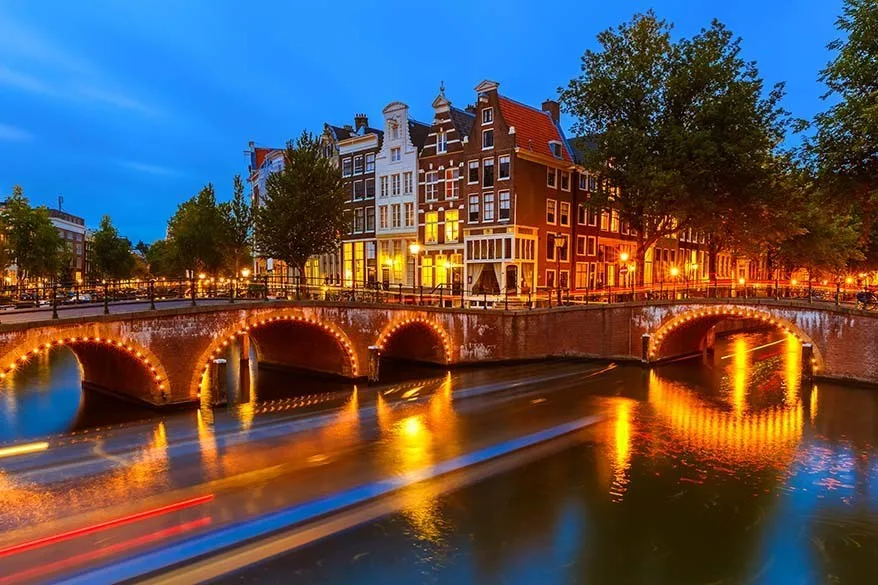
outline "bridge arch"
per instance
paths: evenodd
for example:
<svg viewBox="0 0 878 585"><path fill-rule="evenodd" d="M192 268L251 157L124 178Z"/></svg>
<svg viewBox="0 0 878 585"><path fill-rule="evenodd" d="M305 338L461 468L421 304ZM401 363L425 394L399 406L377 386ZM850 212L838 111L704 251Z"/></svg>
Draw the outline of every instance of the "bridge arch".
<svg viewBox="0 0 878 585"><path fill-rule="evenodd" d="M296 365L288 360L297 348L287 343L291 330L310 330L318 335L308 339L310 350L321 356L318 371L350 378L360 377L360 368L354 346L345 332L334 324L307 317L297 313L283 313L283 314L250 318L218 337L197 361L201 366L196 373L190 388L191 396L197 396L201 385L212 361L220 357L225 349L240 336L249 335L256 349L257 359L261 364L265 360L278 365ZM327 356L322 354L335 349L338 354Z"/></svg>
<svg viewBox="0 0 878 585"><path fill-rule="evenodd" d="M452 356L450 337L441 326L434 322L423 318L404 318L391 322L383 328L375 344L381 353L386 357L434 363L447 364L451 362Z"/></svg>
<svg viewBox="0 0 878 585"><path fill-rule="evenodd" d="M169 401L168 376L164 367L155 355L147 348L125 339L86 335L67 331L68 335L42 336L36 339L23 342L0 358L0 380L5 380L35 357L59 348L66 347L74 354L83 371L82 382L84 386L153 404L163 404Z"/></svg>
<svg viewBox="0 0 878 585"><path fill-rule="evenodd" d="M649 361L659 361L687 353L694 353L705 348L706 338L712 328L723 321L731 319L745 321L772 327L792 335L801 343L811 344L814 368L815 373L824 367L821 351L809 335L793 322L775 314L769 310L759 306L713 305L712 306L692 307L667 317L650 335L648 353Z"/></svg>

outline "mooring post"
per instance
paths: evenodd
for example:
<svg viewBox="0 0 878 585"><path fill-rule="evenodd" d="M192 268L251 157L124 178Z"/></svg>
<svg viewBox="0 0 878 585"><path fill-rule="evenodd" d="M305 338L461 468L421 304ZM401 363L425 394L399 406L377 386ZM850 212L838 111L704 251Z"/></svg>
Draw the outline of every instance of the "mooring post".
<svg viewBox="0 0 878 585"><path fill-rule="evenodd" d="M649 363L649 347L651 336L647 333L642 334L641 353L641 361L645 364Z"/></svg>
<svg viewBox="0 0 878 585"><path fill-rule="evenodd" d="M211 364L211 373L210 400L211 406L224 406L228 403L226 377L228 364L226 359L219 358L213 360Z"/></svg>
<svg viewBox="0 0 878 585"><path fill-rule="evenodd" d="M811 380L813 377L814 366L813 347L811 343L802 343L802 378L806 380Z"/></svg>
<svg viewBox="0 0 878 585"><path fill-rule="evenodd" d="M380 357L380 346L368 346L369 354L369 363L368 380L371 382L377 382L379 379Z"/></svg>

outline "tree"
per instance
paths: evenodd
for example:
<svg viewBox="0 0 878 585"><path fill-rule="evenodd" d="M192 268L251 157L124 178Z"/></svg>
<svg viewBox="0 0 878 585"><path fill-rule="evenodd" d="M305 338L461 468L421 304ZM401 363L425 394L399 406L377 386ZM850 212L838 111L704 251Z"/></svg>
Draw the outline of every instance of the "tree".
<svg viewBox="0 0 878 585"><path fill-rule="evenodd" d="M250 203L244 193L244 183L239 175L235 175L233 183L233 197L231 201L220 205L226 224L226 243L230 266L234 275L238 275L241 264L246 264L250 261L253 229L253 216Z"/></svg>
<svg viewBox="0 0 878 585"><path fill-rule="evenodd" d="M217 273L223 265L224 240L226 235L226 224L222 212L217 205L213 185L209 183L194 197L181 204L173 217L168 222L168 243L172 246L175 263L183 269L194 273L204 271L211 273Z"/></svg>
<svg viewBox="0 0 878 585"><path fill-rule="evenodd" d="M135 260L131 252L131 242L126 238L120 236L109 216L103 216L98 229L93 234L92 238L90 268L93 275L103 279L125 279L130 278L135 264Z"/></svg>
<svg viewBox="0 0 878 585"><path fill-rule="evenodd" d="M814 166L821 189L827 196L824 200L825 212L852 215L860 224L860 243L868 250L874 250L872 239L878 219L878 0L845 0L842 14L837 21L837 27L846 37L830 42L828 49L837 52L819 77L829 88L823 99L831 98L837 101L831 108L815 117L816 134L805 144L805 152ZM878 256L867 259L872 268L878 268Z"/></svg>
<svg viewBox="0 0 878 585"><path fill-rule="evenodd" d="M48 211L45 207L32 208L19 185L15 186L0 215L6 231L6 240L12 262L16 265L18 278L20 282L37 277L55 278L60 264L62 250L65 245L55 226L50 221Z"/></svg>
<svg viewBox="0 0 878 585"><path fill-rule="evenodd" d="M646 250L660 238L671 234L688 225L678 171L669 156L667 132L674 130L669 124L667 94L672 69L670 25L650 12L636 15L632 21L597 34L601 50L587 50L582 58L581 74L561 90L561 100L566 110L575 117L574 131L590 139L595 145L584 152L585 164L597 177L597 192L592 195L594 204L617 210L621 219L636 231L637 247L635 255L638 279L642 279Z"/></svg>
<svg viewBox="0 0 878 585"><path fill-rule="evenodd" d="M336 251L340 237L347 227L344 211L345 195L340 171L321 155L319 141L304 131L295 144L287 142L284 168L268 177L263 201L256 213L256 240L260 254L285 261L288 265L297 269L299 276L303 276L306 263L310 256Z"/></svg>
<svg viewBox="0 0 878 585"><path fill-rule="evenodd" d="M146 249L145 256L149 271L152 276L177 277L181 275L182 269L175 255L174 246L165 240L157 240Z"/></svg>

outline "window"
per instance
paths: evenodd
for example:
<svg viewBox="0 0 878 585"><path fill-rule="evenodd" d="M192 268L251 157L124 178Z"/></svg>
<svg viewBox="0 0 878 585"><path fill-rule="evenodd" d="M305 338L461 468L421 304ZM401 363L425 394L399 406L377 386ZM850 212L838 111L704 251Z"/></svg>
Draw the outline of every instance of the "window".
<svg viewBox="0 0 878 585"><path fill-rule="evenodd" d="M433 244L438 242L438 212L436 211L425 212L425 242L429 244Z"/></svg>
<svg viewBox="0 0 878 585"><path fill-rule="evenodd" d="M412 172L405 172L404 175L404 193L408 195L413 192L413 176Z"/></svg>
<svg viewBox="0 0 878 585"><path fill-rule="evenodd" d="M392 162L396 162L401 160L401 149L398 147L393 147L395 148L391 148L391 160Z"/></svg>
<svg viewBox="0 0 878 585"><path fill-rule="evenodd" d="M555 260L556 243L555 240L556 237L554 233L548 232L546 238L546 260Z"/></svg>
<svg viewBox="0 0 878 585"><path fill-rule="evenodd" d="M391 122L390 127L392 139L396 140L400 138L400 128L398 124L394 122Z"/></svg>
<svg viewBox="0 0 878 585"><path fill-rule="evenodd" d="M587 222L587 211L584 205L580 204L577 207L577 223L580 225L585 225Z"/></svg>
<svg viewBox="0 0 878 585"><path fill-rule="evenodd" d="M400 178L400 174L393 174L391 177L391 196L397 196L401 194Z"/></svg>
<svg viewBox="0 0 878 585"><path fill-rule="evenodd" d="M608 229L609 218L609 214L605 211L601 213L600 225L600 229L603 231L607 231Z"/></svg>
<svg viewBox="0 0 878 585"><path fill-rule="evenodd" d="M352 173L352 158L345 158L342 162L342 173L344 177L349 177Z"/></svg>
<svg viewBox="0 0 878 585"><path fill-rule="evenodd" d="M488 149L493 148L494 144L494 132L491 128L491 130L483 130L482 135L482 149Z"/></svg>
<svg viewBox="0 0 878 585"><path fill-rule="evenodd" d="M375 168L375 153L370 153L365 155L365 172L369 173L370 172L374 172Z"/></svg>
<svg viewBox="0 0 878 585"><path fill-rule="evenodd" d="M479 222L479 195L471 195L469 198L469 216L468 221L471 223L475 223Z"/></svg>
<svg viewBox="0 0 878 585"><path fill-rule="evenodd" d="M354 233L361 233L364 231L365 215L365 209L361 207L354 210Z"/></svg>
<svg viewBox="0 0 878 585"><path fill-rule="evenodd" d="M595 256L597 252L597 246L596 241L597 243L596 237L592 236L588 236L587 241L587 255L591 256Z"/></svg>
<svg viewBox="0 0 878 585"><path fill-rule="evenodd" d="M510 177L510 155L499 156L498 180L504 180Z"/></svg>
<svg viewBox="0 0 878 585"><path fill-rule="evenodd" d="M557 203L554 199L549 199L546 203L546 223L555 225L556 221L556 211Z"/></svg>
<svg viewBox="0 0 878 585"><path fill-rule="evenodd" d="M358 201L363 200L365 196L365 192L364 181L355 181L353 185L353 200Z"/></svg>
<svg viewBox="0 0 878 585"><path fill-rule="evenodd" d="M588 209L588 226L597 226L598 218L598 211L594 209Z"/></svg>
<svg viewBox="0 0 878 585"><path fill-rule="evenodd" d="M387 176L381 176L380 179L380 197L387 197L389 193L388 186L388 180L389 180Z"/></svg>
<svg viewBox="0 0 878 585"><path fill-rule="evenodd" d="M482 125L493 123L493 110L490 106L486 108L482 109Z"/></svg>
<svg viewBox="0 0 878 585"><path fill-rule="evenodd" d="M370 232L375 231L375 208L370 206L366 208L365 231Z"/></svg>
<svg viewBox="0 0 878 585"><path fill-rule="evenodd" d="M475 160L469 162L468 184L477 184L479 181L479 161Z"/></svg>
<svg viewBox="0 0 878 585"><path fill-rule="evenodd" d="M597 182L595 177L589 174L588 179L588 191L593 192L597 190Z"/></svg>
<svg viewBox="0 0 878 585"><path fill-rule="evenodd" d="M425 176L425 200L430 201L436 201L438 197L438 171L428 171Z"/></svg>
<svg viewBox="0 0 878 585"><path fill-rule="evenodd" d="M617 211L614 210L611 212L610 231L615 233L618 232L620 227L619 222L619 215Z"/></svg>
<svg viewBox="0 0 878 585"><path fill-rule="evenodd" d="M555 141L551 141L549 144L551 152L555 158L562 158L562 151L560 142Z"/></svg>
<svg viewBox="0 0 878 585"><path fill-rule="evenodd" d="M459 184L460 170L458 167L454 167L445 170L445 199L455 199L459 197L460 183Z"/></svg>
<svg viewBox="0 0 878 585"><path fill-rule="evenodd" d="M550 269L546 271L546 284L548 288L555 289L555 270Z"/></svg>
<svg viewBox="0 0 878 585"><path fill-rule="evenodd" d="M556 188L557 184L557 169L548 168L547 171L547 186L551 188Z"/></svg>
<svg viewBox="0 0 878 585"><path fill-rule="evenodd" d="M354 175L358 175L363 173L364 165L364 160L362 155L354 157Z"/></svg>
<svg viewBox="0 0 878 585"><path fill-rule="evenodd" d="M578 174L579 180L579 189L582 190L587 190L587 175L583 173ZM577 269L578 271L578 267L577 265Z"/></svg>
<svg viewBox="0 0 878 585"><path fill-rule="evenodd" d="M414 203L409 202L405 204L405 226L410 227L414 226Z"/></svg>
<svg viewBox="0 0 878 585"><path fill-rule="evenodd" d="M499 220L510 220L510 191L501 191L499 194Z"/></svg>
<svg viewBox="0 0 878 585"><path fill-rule="evenodd" d="M445 221L445 242L457 242L459 238L459 211L456 209L450 209L445 211L444 217Z"/></svg>
<svg viewBox="0 0 878 585"><path fill-rule="evenodd" d="M379 207L379 225L380 229L388 229L388 212L387 205L383 205Z"/></svg>
<svg viewBox="0 0 878 585"><path fill-rule="evenodd" d="M493 193L484 193L483 199L484 221L487 222L494 220L494 213L495 197Z"/></svg>
<svg viewBox="0 0 878 585"><path fill-rule="evenodd" d="M483 179L482 186L486 188L493 187L494 183L494 159L484 159L482 164L483 166Z"/></svg>
<svg viewBox="0 0 878 585"><path fill-rule="evenodd" d="M586 237L581 235L577 236L576 255L585 255L586 245Z"/></svg>
<svg viewBox="0 0 878 585"><path fill-rule="evenodd" d="M570 202L560 202L560 225L565 226L570 226Z"/></svg>
<svg viewBox="0 0 878 585"><path fill-rule="evenodd" d="M391 226L394 228L399 228L401 225L401 204L393 204L391 207Z"/></svg>
<svg viewBox="0 0 878 585"><path fill-rule="evenodd" d="M569 246L568 245L568 235L556 234L555 238L556 240L556 245L559 249L559 261L567 261L568 259Z"/></svg>
<svg viewBox="0 0 878 585"><path fill-rule="evenodd" d="M436 140L437 148L437 153L443 153L447 151L447 134L444 130L440 130L437 136L437 142Z"/></svg>
<svg viewBox="0 0 878 585"><path fill-rule="evenodd" d="M367 179L365 182L365 199L374 199L375 195L375 179Z"/></svg>
<svg viewBox="0 0 878 585"><path fill-rule="evenodd" d="M564 191L571 191L570 182L570 173L562 170L561 175L561 189Z"/></svg>

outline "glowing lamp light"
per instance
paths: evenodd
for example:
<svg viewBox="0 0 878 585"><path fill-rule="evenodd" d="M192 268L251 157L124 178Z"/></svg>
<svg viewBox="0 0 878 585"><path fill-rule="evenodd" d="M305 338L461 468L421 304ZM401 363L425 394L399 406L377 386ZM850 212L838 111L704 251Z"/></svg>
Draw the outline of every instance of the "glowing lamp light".
<svg viewBox="0 0 878 585"><path fill-rule="evenodd" d="M741 276L738 280L738 284L742 285L745 284L745 279L742 277Z"/></svg>
<svg viewBox="0 0 878 585"><path fill-rule="evenodd" d="M679 269L675 266L670 269L670 272L671 276L675 277L679 275Z"/></svg>
<svg viewBox="0 0 878 585"><path fill-rule="evenodd" d="M421 245L418 243L414 242L409 245L409 252L413 255L417 255L420 253L421 249Z"/></svg>
<svg viewBox="0 0 878 585"><path fill-rule="evenodd" d="M246 268L245 268L241 270L241 275L243 278L247 278L249 277L251 273L250 269Z"/></svg>
<svg viewBox="0 0 878 585"><path fill-rule="evenodd" d="M798 283L799 282L795 279L791 279L791 285L796 286Z"/></svg>
<svg viewBox="0 0 878 585"><path fill-rule="evenodd" d="M851 277L847 277L845 280L845 283L848 285L852 284L853 280Z"/></svg>
<svg viewBox="0 0 878 585"><path fill-rule="evenodd" d="M393 259L389 257L385 259L385 265L391 267L389 266L393 266Z"/></svg>
<svg viewBox="0 0 878 585"><path fill-rule="evenodd" d="M693 263L692 265L691 263L691 269L694 271L698 269L699 265L697 263Z"/></svg>
<svg viewBox="0 0 878 585"><path fill-rule="evenodd" d="M199 280L204 280L206 278L206 274L204 273L199 273L198 276Z"/></svg>
<svg viewBox="0 0 878 585"><path fill-rule="evenodd" d="M629 254L626 252L622 252L619 257L620 257L621 262L627 262L629 259Z"/></svg>
<svg viewBox="0 0 878 585"><path fill-rule="evenodd" d="M451 269L453 265L452 264L450 261L445 261L444 264L444 268L447 269Z"/></svg>

